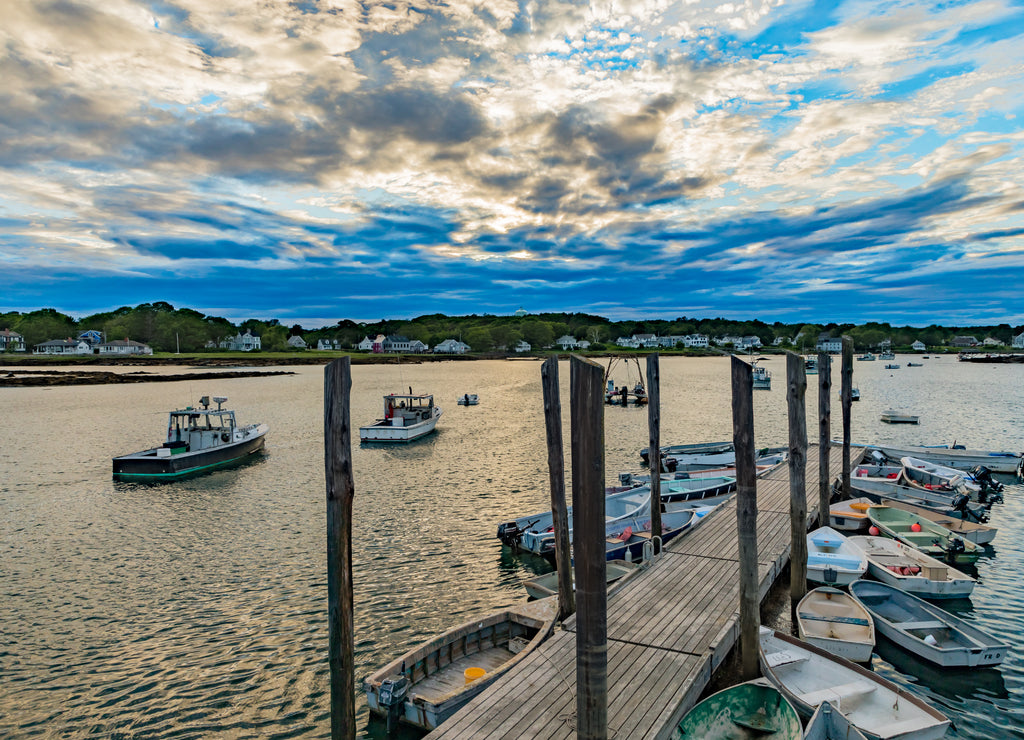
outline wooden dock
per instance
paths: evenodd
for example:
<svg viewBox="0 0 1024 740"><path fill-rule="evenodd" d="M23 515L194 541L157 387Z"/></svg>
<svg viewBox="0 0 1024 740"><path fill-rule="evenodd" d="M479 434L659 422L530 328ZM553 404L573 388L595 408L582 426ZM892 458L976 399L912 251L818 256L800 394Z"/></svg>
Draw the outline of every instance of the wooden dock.
<svg viewBox="0 0 1024 740"><path fill-rule="evenodd" d="M607 611L608 738L669 738L677 722L697 701L714 672L737 641L739 633L739 570L735 496L692 532L671 544L652 566L625 579L609 592ZM536 652L428 736L434 739L517 738L575 739L576 667L575 617L571 617ZM784 464L757 480L757 525L760 596L762 601L788 561L790 545L790 489L788 465ZM817 519L819 471L817 445L809 446L806 467L808 523ZM842 470L842 446L831 446L828 470Z"/></svg>

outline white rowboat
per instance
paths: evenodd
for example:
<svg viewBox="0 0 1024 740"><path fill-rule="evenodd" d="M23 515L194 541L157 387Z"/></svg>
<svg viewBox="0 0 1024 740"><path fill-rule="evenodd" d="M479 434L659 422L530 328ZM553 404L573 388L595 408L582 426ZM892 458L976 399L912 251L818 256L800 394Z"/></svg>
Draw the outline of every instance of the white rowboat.
<svg viewBox="0 0 1024 740"><path fill-rule="evenodd" d="M875 631L871 616L865 607L847 593L831 587L821 587L809 591L798 604L796 616L799 638L851 661L863 663L869 662L875 643Z"/></svg>

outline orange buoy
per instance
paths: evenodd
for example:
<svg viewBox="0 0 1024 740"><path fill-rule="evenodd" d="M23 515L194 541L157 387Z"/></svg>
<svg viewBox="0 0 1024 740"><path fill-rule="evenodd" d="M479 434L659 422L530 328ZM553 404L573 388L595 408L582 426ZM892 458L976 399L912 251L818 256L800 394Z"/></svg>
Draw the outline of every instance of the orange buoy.
<svg viewBox="0 0 1024 740"><path fill-rule="evenodd" d="M874 536L878 536L880 533L880 531L876 526L872 525L868 530L870 535Z"/></svg>
<svg viewBox="0 0 1024 740"><path fill-rule="evenodd" d="M911 531L915 532L920 532L922 529L921 525L917 522L915 522L910 527Z"/></svg>

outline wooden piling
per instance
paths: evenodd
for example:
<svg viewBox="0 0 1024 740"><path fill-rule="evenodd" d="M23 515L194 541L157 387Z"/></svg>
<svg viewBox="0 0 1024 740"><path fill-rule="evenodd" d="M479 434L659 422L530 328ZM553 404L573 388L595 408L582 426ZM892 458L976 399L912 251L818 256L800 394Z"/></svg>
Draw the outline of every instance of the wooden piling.
<svg viewBox="0 0 1024 740"><path fill-rule="evenodd" d="M843 428L842 483L843 499L849 499L851 495L851 485L850 481L851 467L851 456L850 452L851 440L852 381L853 371L853 339L848 336L842 336L841 397L843 420L842 424Z"/></svg>
<svg viewBox="0 0 1024 740"><path fill-rule="evenodd" d="M819 404L819 503L818 507L819 517L818 522L819 526L827 526L829 522L829 508L831 496L831 475L829 469L829 452L831 436L831 429L830 395L832 386L831 379L831 357L827 352L822 351L818 353Z"/></svg>
<svg viewBox="0 0 1024 740"><path fill-rule="evenodd" d="M352 555L352 506L354 495L349 404L351 385L350 357L345 357L332 361L325 369L324 406L325 473L326 477L329 649L331 721L331 740L354 739L356 735L354 664L354 629Z"/></svg>
<svg viewBox="0 0 1024 740"><path fill-rule="evenodd" d="M647 362L648 410L649 432L648 461L649 459L651 506L651 531L653 535L660 537L662 530L660 482L661 463L660 442L660 399L659 354L655 352L648 355Z"/></svg>
<svg viewBox="0 0 1024 740"><path fill-rule="evenodd" d="M741 678L746 682L759 676L758 660L760 608L758 576L756 477L752 392L753 387L751 366L732 355L731 370L733 436L735 451L737 486L736 500L738 549L739 558Z"/></svg>
<svg viewBox="0 0 1024 740"><path fill-rule="evenodd" d="M807 445L806 405L805 398L807 385L805 364L802 356L787 351L787 396L789 431L790 512L791 516L791 605L794 610L807 591L806 575L807 571L807 507L805 474Z"/></svg>
<svg viewBox="0 0 1024 740"><path fill-rule="evenodd" d="M552 520L555 539L555 564L558 572L560 619L564 619L575 612L575 598L573 590L567 507L565 496L563 443L558 368L558 357L552 356L542 363L541 371L545 421L547 440Z"/></svg>
<svg viewBox="0 0 1024 740"><path fill-rule="evenodd" d="M571 434L573 505L573 540L577 609L576 655L577 659L577 708L576 737L585 740L605 740L607 734L607 607L605 512L604 433L602 396L603 370L596 363L574 355L570 362Z"/></svg>

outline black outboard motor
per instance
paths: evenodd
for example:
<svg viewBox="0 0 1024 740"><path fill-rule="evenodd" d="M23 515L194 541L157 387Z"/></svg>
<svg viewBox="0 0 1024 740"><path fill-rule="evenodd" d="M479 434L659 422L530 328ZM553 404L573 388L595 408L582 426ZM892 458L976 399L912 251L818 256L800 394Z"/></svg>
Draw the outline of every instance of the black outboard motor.
<svg viewBox="0 0 1024 740"><path fill-rule="evenodd" d="M395 674L384 679L381 683L378 694L378 702L381 708L386 714L386 729L389 736L393 734L397 729L399 719L404 713L404 704L409 686L409 679L403 674Z"/></svg>
<svg viewBox="0 0 1024 740"><path fill-rule="evenodd" d="M678 465L678 461L673 457L667 457L663 459L663 464L665 468L666 472L674 473L676 470Z"/></svg>
<svg viewBox="0 0 1024 740"><path fill-rule="evenodd" d="M992 476L991 470L981 465L977 465L970 469L969 474L972 479L981 486L982 490L989 490L995 492L1001 492L1005 485L995 480Z"/></svg>
<svg viewBox="0 0 1024 740"><path fill-rule="evenodd" d="M498 539L504 544L508 546L514 551L518 551L522 532L515 521L499 524L497 532Z"/></svg>
<svg viewBox="0 0 1024 740"><path fill-rule="evenodd" d="M957 537L951 540L948 547L945 552L947 560L951 563L955 562L956 556L965 552L966 549L963 540Z"/></svg>

